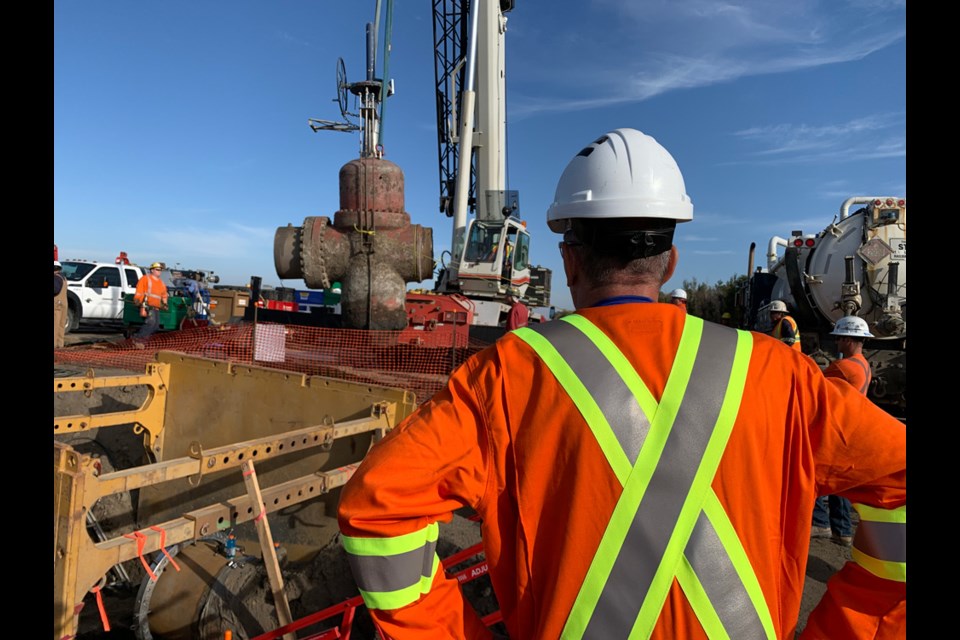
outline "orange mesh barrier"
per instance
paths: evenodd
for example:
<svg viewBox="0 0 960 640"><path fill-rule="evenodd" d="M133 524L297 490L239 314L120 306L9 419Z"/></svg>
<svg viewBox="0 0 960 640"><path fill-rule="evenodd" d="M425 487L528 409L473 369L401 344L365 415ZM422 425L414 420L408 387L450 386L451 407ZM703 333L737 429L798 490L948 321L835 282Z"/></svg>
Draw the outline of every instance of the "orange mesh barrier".
<svg viewBox="0 0 960 640"><path fill-rule="evenodd" d="M447 334L445 341L452 344L437 346L440 341L435 339L425 346L410 343L411 331L373 331L309 327L268 323L241 323L187 329L158 333L139 344L133 339L67 347L54 350L54 364L74 364L95 368L119 368L141 373L148 362L154 361L157 351L173 351L220 360L249 364L351 381L406 389L415 392L418 404L428 399L445 384L450 373L470 356L489 345L489 343L454 333Z"/></svg>

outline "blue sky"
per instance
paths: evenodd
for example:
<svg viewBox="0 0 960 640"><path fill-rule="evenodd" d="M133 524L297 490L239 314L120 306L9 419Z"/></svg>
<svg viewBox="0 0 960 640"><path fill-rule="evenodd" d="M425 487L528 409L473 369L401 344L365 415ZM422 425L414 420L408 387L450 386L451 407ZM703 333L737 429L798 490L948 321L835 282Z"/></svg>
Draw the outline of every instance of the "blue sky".
<svg viewBox="0 0 960 640"><path fill-rule="evenodd" d="M521 214L532 233L532 262L554 269L553 304L571 308L555 237L544 223L559 175L575 152L606 131L628 125L655 137L677 159L694 205L694 221L678 226L679 267L665 291L693 278L711 285L747 271L749 243L756 242L759 261L771 235L822 231L850 195L906 195L906 0L783 0L723 2L712 0L559 0L549 3L520 0L508 15L506 42L509 188L520 191ZM253 274L275 286L303 287L302 281L279 280L272 263L275 229L338 210L338 169L359 154L359 134L310 131L307 118L340 119L335 97L335 64L343 56L350 82L365 74L365 23L374 21L375 1L54 0L54 239L62 257L112 261L122 249L138 264L160 260L186 268L213 269L225 284L245 284ZM390 68L397 94L388 99L384 127L385 157L404 169L407 209L414 223L433 228L435 257L448 247L452 221L440 214L433 62L432 2L395 0Z"/></svg>

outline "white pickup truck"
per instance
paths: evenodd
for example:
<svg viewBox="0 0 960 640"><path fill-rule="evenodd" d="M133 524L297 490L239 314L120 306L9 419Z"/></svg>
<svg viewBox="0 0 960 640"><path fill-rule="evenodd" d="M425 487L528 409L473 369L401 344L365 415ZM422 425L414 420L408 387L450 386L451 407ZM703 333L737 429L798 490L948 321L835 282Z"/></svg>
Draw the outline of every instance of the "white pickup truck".
<svg viewBox="0 0 960 640"><path fill-rule="evenodd" d="M144 272L141 267L129 264L116 264L79 260L63 260L62 265L62 272L68 283L68 309L66 325L66 332L75 331L81 323L90 324L122 323L124 307L124 295L135 293L137 282Z"/></svg>

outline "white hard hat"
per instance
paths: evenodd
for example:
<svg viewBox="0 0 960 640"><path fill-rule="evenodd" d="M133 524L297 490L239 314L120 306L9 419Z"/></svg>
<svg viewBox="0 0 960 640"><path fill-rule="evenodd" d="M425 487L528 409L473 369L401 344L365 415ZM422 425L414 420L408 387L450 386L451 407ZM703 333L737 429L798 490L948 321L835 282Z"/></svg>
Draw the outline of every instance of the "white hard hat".
<svg viewBox="0 0 960 640"><path fill-rule="evenodd" d="M55 260L53 264L55 269L61 269L62 267L61 263L59 261Z"/></svg>
<svg viewBox="0 0 960 640"><path fill-rule="evenodd" d="M785 303L781 300L774 300L769 307L769 312L780 312L787 313L787 308Z"/></svg>
<svg viewBox="0 0 960 640"><path fill-rule="evenodd" d="M672 291L670 295L671 298L677 298L685 300L687 299L687 295L684 289L678 288Z"/></svg>
<svg viewBox="0 0 960 640"><path fill-rule="evenodd" d="M682 222L692 220L693 205L685 190L685 184L677 163L668 151L653 138L633 128L620 128L605 134L578 153L568 164L558 182L554 199L547 212L548 225L553 232L561 233L565 231L564 220L576 218L648 218L667 219Z"/></svg>
<svg viewBox="0 0 960 640"><path fill-rule="evenodd" d="M867 338L874 337L869 331L868 323L863 319L857 316L847 316L838 320L834 326L834 330L829 335Z"/></svg>

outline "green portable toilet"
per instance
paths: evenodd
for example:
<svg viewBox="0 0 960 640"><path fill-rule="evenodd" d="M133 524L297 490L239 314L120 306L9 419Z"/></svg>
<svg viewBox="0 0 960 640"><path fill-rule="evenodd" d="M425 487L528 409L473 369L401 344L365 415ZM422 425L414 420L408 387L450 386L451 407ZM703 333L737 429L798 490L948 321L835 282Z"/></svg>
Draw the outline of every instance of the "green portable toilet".
<svg viewBox="0 0 960 640"><path fill-rule="evenodd" d="M161 310L159 314L159 330L172 330L179 329L183 320L187 317L192 307L188 298L181 296L168 296L168 310ZM144 319L140 314L140 306L134 300L134 294L125 294L124 299L123 324L128 328L138 327L144 324Z"/></svg>

